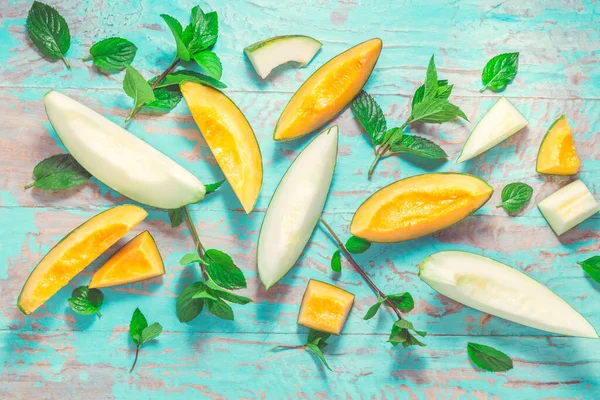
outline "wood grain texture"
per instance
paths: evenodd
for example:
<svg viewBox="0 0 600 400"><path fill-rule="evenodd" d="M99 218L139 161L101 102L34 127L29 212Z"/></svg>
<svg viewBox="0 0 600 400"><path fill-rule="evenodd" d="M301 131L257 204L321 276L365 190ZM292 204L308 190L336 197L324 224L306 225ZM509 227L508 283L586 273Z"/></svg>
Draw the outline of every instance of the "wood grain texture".
<svg viewBox="0 0 600 400"><path fill-rule="evenodd" d="M149 209L150 215L128 238L147 228L155 236L168 272L164 277L104 291L106 298L101 319L73 315L66 302L72 288L88 282L94 270L119 247L115 246L30 317L21 316L14 305L20 288L34 265L65 234L98 211L129 201L97 181L63 192L23 190L37 161L64 150L46 118L42 102L43 94L55 88L122 124L132 102L121 90L123 73L104 75L82 59L96 40L117 35L128 38L140 48L133 64L148 78L161 72L173 58L175 44L158 14L167 12L185 22L192 2L49 0L67 19L73 38L68 54L73 70L42 58L28 38L24 23L31 3L21 0L0 3L0 106L2 110L0 138L0 302L0 398L124 398L305 399L570 398L600 398L600 349L598 341L554 336L486 315L462 306L434 292L417 278L418 262L435 251L454 249L473 251L510 264L550 287L599 328L600 287L584 275L576 262L600 252L600 216L596 215L558 240L534 205L573 178L539 176L534 170L538 146L548 126L558 115L565 113L572 124L577 150L583 162L579 176L600 198L600 3L593 1L427 1L340 0L336 1L210 0L200 4L206 10L218 10L221 36L215 49L223 61L226 92L240 106L256 132L263 156L265 179L255 214L245 215L228 185L191 209L205 246L227 250L248 277L248 288L241 293L256 300L248 306L234 306L236 322L225 322L205 314L189 324L178 323L174 311L175 298L184 286L199 278L199 270L179 265L179 259L194 246L186 227L171 229L165 211ZM356 258L385 293L411 291L417 304L409 319L430 333L426 348L400 349L385 343L393 317L385 311L369 322L361 319L376 297L345 261L341 275L332 273L328 265L336 245L318 228L296 266L279 284L266 293L257 278L255 256L257 236L266 207L284 171L311 137L288 143L272 142L271 135L281 110L299 85L330 57L374 35L383 38L384 51L366 88L382 106L390 127L405 120L411 94L423 80L428 59L434 53L440 77L456 84L452 100L464 109L471 122L411 127L411 132L428 136L442 145L451 158L445 163L424 163L408 157L390 157L379 163L372 180L365 178L373 153L368 139L347 109L335 121L341 132L338 162L324 217L344 239L354 210L374 191L398 179L430 171L470 172L487 180L496 190L494 197L476 215L438 234L402 244L376 245ZM479 94L481 68L491 56L504 51L521 51L519 74L504 93L530 121L529 127L480 157L459 166L454 161L471 129L498 96L490 92ZM295 324L301 297L309 278L333 282L356 295L356 302L344 331L327 350L333 373L327 372L306 351L268 352L274 345L303 343L307 331ZM207 183L223 176L183 102L170 114L142 112L127 128L182 164ZM257 77L242 51L246 45L275 34L306 33L324 42L323 49L306 69L283 66L264 82ZM161 322L166 332L141 352L139 367L128 375L134 349L128 334L128 323L134 307L140 307L151 321ZM516 369L502 374L482 373L469 362L465 349L468 340L494 346L513 357ZM521 180L535 187L534 197L520 217L511 217L496 207L503 185Z"/></svg>

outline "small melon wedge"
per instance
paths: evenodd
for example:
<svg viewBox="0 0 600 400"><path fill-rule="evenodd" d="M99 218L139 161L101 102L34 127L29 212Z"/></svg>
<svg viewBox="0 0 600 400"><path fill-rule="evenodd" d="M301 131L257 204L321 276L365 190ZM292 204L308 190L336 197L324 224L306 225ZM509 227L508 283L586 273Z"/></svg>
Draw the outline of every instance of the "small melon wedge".
<svg viewBox="0 0 600 400"><path fill-rule="evenodd" d="M134 227L147 217L147 211L135 205L121 205L103 212L93 217L71 232L49 251L31 273L22 289L17 302L17 306L22 313L26 315L33 312L63 287L74 277Z"/></svg>
<svg viewBox="0 0 600 400"><path fill-rule="evenodd" d="M320 332L324 332L339 335L344 326L354 301L354 295L333 285L316 280L311 279L308 284L304 294L298 318L298 324Z"/></svg>
<svg viewBox="0 0 600 400"><path fill-rule="evenodd" d="M90 288L101 288L127 284L144 280L166 274L165 272L163 261L152 235L148 231L144 231L126 244L117 252L99 269L95 273L89 285Z"/></svg>
<svg viewBox="0 0 600 400"><path fill-rule="evenodd" d="M560 235L574 227L593 215L600 211L600 205L586 186L581 180L577 180L560 189L537 204L538 208L556 234Z"/></svg>
<svg viewBox="0 0 600 400"><path fill-rule="evenodd" d="M377 191L360 206L353 217L350 230L353 235L373 242L400 242L421 237L448 227L460 221L476 211L488 201L494 189L483 180L472 175L453 173L430 173L406 178L391 184Z"/></svg>
<svg viewBox="0 0 600 400"><path fill-rule="evenodd" d="M113 122L78 102L56 91L51 91L44 96L45 109L49 120L62 142L72 156L93 176L114 190L140 203L163 209L174 209L203 200L205 194L205 188L201 181L177 163L150 145Z"/></svg>
<svg viewBox="0 0 600 400"><path fill-rule="evenodd" d="M563 114L551 125L543 139L539 149L537 160L536 171L543 174L562 175L573 175L577 173L580 166L580 161L577 155L573 139L571 128L565 116Z"/></svg>
<svg viewBox="0 0 600 400"><path fill-rule="evenodd" d="M217 89L192 82L185 82L179 87L197 125L220 167L246 212L251 213L259 194L263 179L262 158L257 140L249 123L239 108L224 94Z"/></svg>
<svg viewBox="0 0 600 400"><path fill-rule="evenodd" d="M436 291L460 303L486 313L530 327L558 334L591 338L598 338L596 331L589 322L566 302L550 290L522 272L489 258L475 254L461 251L443 251L429 256L420 264L419 277Z"/></svg>
<svg viewBox="0 0 600 400"><path fill-rule="evenodd" d="M335 126L323 132L304 148L292 163L282 178L267 208L258 239L257 256L257 265L260 278L266 289L277 283L296 263L312 234L323 210L330 187L336 163L338 144L338 128Z"/></svg>
<svg viewBox="0 0 600 400"><path fill-rule="evenodd" d="M319 69L298 89L284 109L278 121L273 138L277 140L290 140L303 136L320 128L332 119L346 107L361 90L371 75L382 49L382 41L378 37L360 44L333 58Z"/></svg>
<svg viewBox="0 0 600 400"><path fill-rule="evenodd" d="M274 68L285 63L293 61L298 62L302 68L307 65L321 48L322 43L311 37L302 35L286 35L282 36L278 36L263 40L247 47L243 50L259 76L264 79L269 75Z"/></svg>
<svg viewBox="0 0 600 400"><path fill-rule="evenodd" d="M508 138L526 126L528 122L522 114L506 98L501 97L481 119L470 134L456 163L462 163L479 155L490 149Z"/></svg>

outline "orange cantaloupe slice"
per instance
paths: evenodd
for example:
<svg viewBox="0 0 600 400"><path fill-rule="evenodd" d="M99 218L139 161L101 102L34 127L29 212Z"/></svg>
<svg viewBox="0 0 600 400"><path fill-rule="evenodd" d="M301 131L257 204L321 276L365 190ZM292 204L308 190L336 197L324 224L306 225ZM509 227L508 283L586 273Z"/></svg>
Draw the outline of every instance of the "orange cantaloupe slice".
<svg viewBox="0 0 600 400"><path fill-rule="evenodd" d="M198 127L230 185L247 213L251 212L256 202L262 185L263 174L262 159L258 143L253 130L244 115L231 99L217 89L192 82L185 82L180 85L182 94Z"/></svg>
<svg viewBox="0 0 600 400"><path fill-rule="evenodd" d="M91 218L70 233L49 251L33 270L23 287L17 301L17 307L25 315L30 314L43 304L63 287L74 277L126 234L134 227L147 217L147 213L143 208L133 205L122 205L107 210Z"/></svg>
<svg viewBox="0 0 600 400"><path fill-rule="evenodd" d="M462 220L483 206L490 199L494 189L483 180L472 175L455 173L430 173L406 178L391 184L377 191L360 206L353 217L350 230L353 235L373 242L399 242L422 237L450 226Z"/></svg>
<svg viewBox="0 0 600 400"><path fill-rule="evenodd" d="M290 140L303 136L320 128L342 111L358 94L369 78L374 68L382 49L382 41L378 37L362 43L342 53L330 60L309 77L293 96L283 111L276 126L273 138L277 140Z"/></svg>
<svg viewBox="0 0 600 400"><path fill-rule="evenodd" d="M562 175L573 175L577 173L580 166L580 161L577 154L573 139L571 128L566 117L562 114L550 127L544 137L540 146L537 159L536 171L543 174Z"/></svg>
<svg viewBox="0 0 600 400"><path fill-rule="evenodd" d="M161 256L153 237L148 231L144 231L126 244L118 251L99 269L95 273L89 285L90 288L101 288L127 284L144 280L159 276L165 274L164 264Z"/></svg>
<svg viewBox="0 0 600 400"><path fill-rule="evenodd" d="M339 335L342 330L353 304L354 299L354 295L333 285L311 279L304 294L298 318L298 324L319 331Z"/></svg>

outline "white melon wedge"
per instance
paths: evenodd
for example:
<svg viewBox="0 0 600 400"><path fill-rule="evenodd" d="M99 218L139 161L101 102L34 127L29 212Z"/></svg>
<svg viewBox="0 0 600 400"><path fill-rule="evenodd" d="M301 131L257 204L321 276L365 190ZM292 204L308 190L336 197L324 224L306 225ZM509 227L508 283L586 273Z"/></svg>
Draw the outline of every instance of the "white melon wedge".
<svg viewBox="0 0 600 400"><path fill-rule="evenodd" d="M486 257L462 251L442 251L426 258L420 265L419 274L420 279L445 296L465 305L486 313L527 326L557 334L590 338L598 338L596 331L589 322L566 302L546 287L523 273L506 265Z"/></svg>
<svg viewBox="0 0 600 400"><path fill-rule="evenodd" d="M201 181L177 163L150 145L113 122L78 102L56 91L51 91L44 96L45 109L49 120L62 142L72 156L90 173L97 179L116 191L142 204L165 209L173 209L202 200L205 195L205 188Z"/></svg>
<svg viewBox="0 0 600 400"><path fill-rule="evenodd" d="M296 263L314 230L324 207L331 183L336 163L338 144L338 127L334 126L320 134L300 153L287 170L273 195L265 215L258 240L257 261L259 276L264 285L268 289L280 280Z"/></svg>
<svg viewBox="0 0 600 400"><path fill-rule="evenodd" d="M600 211L600 205L586 186L581 180L577 180L560 189L545 199L538 203L538 208L556 234L560 235L574 227L593 215Z"/></svg>
<svg viewBox="0 0 600 400"><path fill-rule="evenodd" d="M273 37L253 44L243 49L258 75L264 80L274 68L282 64L292 61L298 62L301 67L307 65L321 48L322 43L311 37L302 35L287 35Z"/></svg>
<svg viewBox="0 0 600 400"><path fill-rule="evenodd" d="M461 163L477 156L497 145L517 132L526 126L528 122L522 114L505 98L501 97L481 119L470 134L456 163Z"/></svg>

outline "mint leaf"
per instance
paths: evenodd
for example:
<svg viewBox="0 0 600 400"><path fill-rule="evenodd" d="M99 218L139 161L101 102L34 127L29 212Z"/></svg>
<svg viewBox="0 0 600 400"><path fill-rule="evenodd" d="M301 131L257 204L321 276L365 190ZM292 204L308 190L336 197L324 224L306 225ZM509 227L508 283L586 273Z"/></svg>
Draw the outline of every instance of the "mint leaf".
<svg viewBox="0 0 600 400"><path fill-rule="evenodd" d="M336 272L341 272L341 258L340 253L341 251L339 247L333 254L332 256L331 263L331 269Z"/></svg>
<svg viewBox="0 0 600 400"><path fill-rule="evenodd" d="M220 299L215 300L207 299L205 300L208 312L219 318L226 320L234 320L234 314L232 308L226 303Z"/></svg>
<svg viewBox="0 0 600 400"><path fill-rule="evenodd" d="M513 362L508 355L489 346L469 342L467 348L469 357L479 368L492 372L502 372L510 370L513 368Z"/></svg>
<svg viewBox="0 0 600 400"><path fill-rule="evenodd" d="M176 57L181 59L184 61L190 61L191 57L190 53L187 46L182 39L183 30L181 25L179 21L173 17L169 15L165 14L160 14L161 18L166 22L175 40L176 44Z"/></svg>
<svg viewBox="0 0 600 400"><path fill-rule="evenodd" d="M83 315L89 315L98 314L99 317L102 317L98 307L94 306L90 301L84 298L80 297L72 297L68 299L68 303L71 309L78 314Z"/></svg>
<svg viewBox="0 0 600 400"><path fill-rule="evenodd" d="M201 259L196 251L194 251L183 256L180 260L180 265L185 266L183 265L188 265L197 262L202 262L202 259Z"/></svg>
<svg viewBox="0 0 600 400"><path fill-rule="evenodd" d="M368 309L367 312L363 318L364 320L368 320L374 317L377 313L382 304L384 303L386 299L379 296L377 302Z"/></svg>
<svg viewBox="0 0 600 400"><path fill-rule="evenodd" d="M321 344L321 346L326 345L325 341L330 338L331 334L329 333L322 332L311 329L309 332L307 339L307 343L318 344L316 345Z"/></svg>
<svg viewBox="0 0 600 400"><path fill-rule="evenodd" d="M203 51L193 55L193 58L196 62L207 74L213 78L218 80L221 78L223 69L222 64L218 56L214 52L210 51Z"/></svg>
<svg viewBox="0 0 600 400"><path fill-rule="evenodd" d="M134 106L131 111L125 122L127 122L146 104L156 100L152 87L142 76L136 69L131 66L126 67L126 72L123 84L123 88L126 94L134 100Z"/></svg>
<svg viewBox="0 0 600 400"><path fill-rule="evenodd" d="M351 102L351 108L353 113L370 136L374 145L378 145L382 143L384 134L387 130L385 117L380 107L370 95L364 91L361 91L357 97Z"/></svg>
<svg viewBox="0 0 600 400"><path fill-rule="evenodd" d="M594 256L582 262L577 262L582 268L595 282L600 283L600 256Z"/></svg>
<svg viewBox="0 0 600 400"><path fill-rule="evenodd" d="M153 108L164 111L170 111L176 107L182 99L183 97L178 87L176 86L169 87L165 87L156 89L153 90L156 100L150 102L145 106L148 107ZM150 84L152 84L156 78L154 78L147 82Z"/></svg>
<svg viewBox="0 0 600 400"><path fill-rule="evenodd" d="M35 178L34 182L26 186L25 189L35 186L40 189L47 190L60 190L78 186L88 181L91 176L70 154L59 154L47 158L38 163L34 169L33 174Z"/></svg>
<svg viewBox="0 0 600 400"><path fill-rule="evenodd" d="M205 14L198 5L191 10L192 18L192 22L193 30L191 39L188 47L191 53L194 54L212 47L216 43L218 36L218 16L216 12L210 12Z"/></svg>
<svg viewBox="0 0 600 400"><path fill-rule="evenodd" d="M441 147L435 143L425 138L411 135L404 135L398 139L391 141L390 148L392 152L402 153L400 152L409 153L423 158L432 159L443 159L447 158L447 155Z"/></svg>
<svg viewBox="0 0 600 400"><path fill-rule="evenodd" d="M438 88L437 93L435 97L439 98L443 98L447 99L452 91L453 85L448 86L448 80L438 80ZM411 107L414 108L416 104L421 103L424 96L424 92L425 86L424 84L418 87L413 96Z"/></svg>
<svg viewBox="0 0 600 400"><path fill-rule="evenodd" d="M345 245L346 249L353 254L359 254L364 252L370 248L371 244L369 241L359 238L355 236L351 236L347 241Z"/></svg>
<svg viewBox="0 0 600 400"><path fill-rule="evenodd" d="M52 7L35 0L29 11L26 24L29 36L34 44L45 57L51 60L55 60L62 59L69 70L70 66L64 54L70 49L70 34L68 26L64 18Z"/></svg>
<svg viewBox="0 0 600 400"><path fill-rule="evenodd" d="M199 83L213 87L219 89L223 89L227 87L225 84L207 75L202 74L194 71L186 70L182 70L167 75L156 87L161 88L174 85L179 85L184 82L189 81Z"/></svg>
<svg viewBox="0 0 600 400"><path fill-rule="evenodd" d="M399 140L403 135L403 128L395 127L394 127L385 132L383 136L382 143L384 143L389 141L391 142Z"/></svg>
<svg viewBox="0 0 600 400"><path fill-rule="evenodd" d="M163 329L161 324L157 322L156 322L152 324L143 329L141 335L141 340L142 344L147 342L156 338L161 334Z"/></svg>
<svg viewBox="0 0 600 400"><path fill-rule="evenodd" d="M188 322L196 318L201 313L204 306L204 299L195 299L193 296L199 291L205 290L206 286L203 282L195 282L184 289L178 296L176 304L176 313L180 322Z"/></svg>
<svg viewBox="0 0 600 400"><path fill-rule="evenodd" d="M388 340L394 347L401 343L404 349L411 346L426 346L426 344L418 340L415 336L410 333L410 329L418 335L422 337L426 337L426 332L420 331L415 330L413 325L409 320L404 319L397 321L393 324L389 339Z"/></svg>
<svg viewBox="0 0 600 400"><path fill-rule="evenodd" d="M323 364L328 370L332 371L331 367L328 364L323 353L322 354L321 348L317 345L312 343L308 343L307 345L306 343L306 348L316 356Z"/></svg>
<svg viewBox="0 0 600 400"><path fill-rule="evenodd" d="M216 191L226 180L225 179L209 184L205 185L205 191L206 189L205 195L211 194L212 193Z"/></svg>
<svg viewBox="0 0 600 400"><path fill-rule="evenodd" d="M181 208L168 210L168 213L170 221L171 227L175 228L182 224L187 218L186 216L185 209L184 207L179 207Z"/></svg>
<svg viewBox="0 0 600 400"><path fill-rule="evenodd" d="M435 98L439 87L438 82L437 72L433 54L429 62L424 85L424 90L423 99L427 100Z"/></svg>
<svg viewBox="0 0 600 400"><path fill-rule="evenodd" d="M242 271L235 264L230 256L223 252L215 249L209 249L205 251L206 270L209 276L217 285L227 289L234 289L247 288L246 280Z"/></svg>
<svg viewBox="0 0 600 400"><path fill-rule="evenodd" d="M194 299L205 299L216 300L219 298L218 297L210 293L206 290L202 290L195 293L193 296Z"/></svg>
<svg viewBox="0 0 600 400"><path fill-rule="evenodd" d="M387 295L386 298L390 300L399 310L406 313L411 311L414 307L414 300L410 293L406 292L402 294L397 294Z"/></svg>
<svg viewBox="0 0 600 400"><path fill-rule="evenodd" d="M130 322L130 335L134 343L139 346L144 342L141 340L143 331L148 325L147 320L141 311L137 307L132 314L132 318Z"/></svg>
<svg viewBox="0 0 600 400"><path fill-rule="evenodd" d="M525 183L515 182L507 185L502 189L501 196L502 202L496 207L504 207L505 210L511 213L517 212L523 209L532 196L533 192L533 188Z"/></svg>
<svg viewBox="0 0 600 400"><path fill-rule="evenodd" d="M233 293L226 290L219 286L210 279L206 282L206 286L209 288L209 292L224 300L232 303L244 305L249 303L253 301L252 299L239 295Z"/></svg>
<svg viewBox="0 0 600 400"><path fill-rule="evenodd" d="M495 56L486 64L482 72L482 80L485 86L479 91L482 92L488 88L494 92L503 91L507 86L516 76L518 69L518 64L519 52L514 53L506 53Z"/></svg>
<svg viewBox="0 0 600 400"><path fill-rule="evenodd" d="M118 37L111 37L96 43L90 48L91 57L84 60L85 61L92 60L95 66L100 69L109 72L121 71L131 64L137 52L137 48L131 41Z"/></svg>

